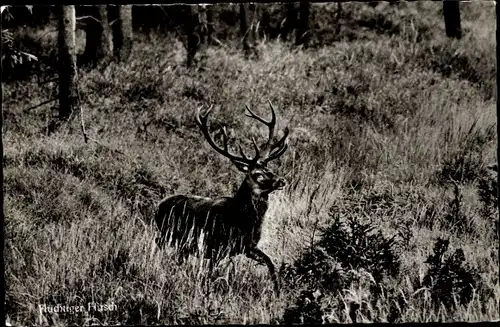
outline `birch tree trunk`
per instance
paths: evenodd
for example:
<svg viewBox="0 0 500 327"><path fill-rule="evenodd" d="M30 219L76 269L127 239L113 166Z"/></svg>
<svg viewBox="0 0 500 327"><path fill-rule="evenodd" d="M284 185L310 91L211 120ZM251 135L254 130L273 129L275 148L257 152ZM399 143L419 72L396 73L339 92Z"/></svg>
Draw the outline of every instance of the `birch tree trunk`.
<svg viewBox="0 0 500 327"><path fill-rule="evenodd" d="M116 20L113 26L113 49L114 55L122 61L126 61L129 57L132 49L132 39L133 35L132 26L132 5L119 5L116 9Z"/></svg>
<svg viewBox="0 0 500 327"><path fill-rule="evenodd" d="M75 5L63 5L59 7L59 30L58 39L59 61L58 65L59 69L59 118L66 121L78 104L76 53L76 47L75 30L76 24L75 9Z"/></svg>

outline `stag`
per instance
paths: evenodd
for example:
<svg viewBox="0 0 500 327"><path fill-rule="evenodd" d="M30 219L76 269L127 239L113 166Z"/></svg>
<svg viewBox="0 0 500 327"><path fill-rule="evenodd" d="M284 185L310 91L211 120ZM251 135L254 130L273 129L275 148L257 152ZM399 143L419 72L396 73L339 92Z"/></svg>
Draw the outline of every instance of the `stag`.
<svg viewBox="0 0 500 327"><path fill-rule="evenodd" d="M160 249L166 244L177 249L178 258L181 264L190 254L202 253L205 259L209 259L209 271L224 258L243 254L252 259L267 266L273 282L275 291L279 293L279 286L278 277L273 263L269 256L259 249L257 245L261 238L263 220L268 207L268 197L273 191L283 189L285 185L284 179L278 176L266 166L269 162L280 157L287 149L288 128L284 128L283 135L278 141L274 142L274 134L276 122L276 117L273 105L269 102L271 109L271 120L267 121L257 115L247 106L246 116L254 119L268 127L268 140L259 147L253 137L252 142L256 154L252 157L247 157L239 144L239 155L231 154L228 147L228 136L225 127L219 127L223 140L221 148L211 137L207 123L212 106L207 110L205 114L201 114L201 106L197 110L197 123L210 146L231 161L237 169L245 174L244 180L234 196L213 199L191 195L173 195L162 200L157 208L155 219L161 235L156 241Z"/></svg>

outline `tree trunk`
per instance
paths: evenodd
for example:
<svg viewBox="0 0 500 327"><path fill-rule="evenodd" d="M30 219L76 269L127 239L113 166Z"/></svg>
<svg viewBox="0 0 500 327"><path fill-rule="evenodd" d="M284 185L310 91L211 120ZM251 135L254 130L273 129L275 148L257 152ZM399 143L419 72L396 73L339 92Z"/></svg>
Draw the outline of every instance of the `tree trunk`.
<svg viewBox="0 0 500 327"><path fill-rule="evenodd" d="M295 3L286 3L285 6L285 11L286 15L285 20L282 27L281 35L282 41L287 41L289 36L293 33L297 26L298 18L298 11L296 6Z"/></svg>
<svg viewBox="0 0 500 327"><path fill-rule="evenodd" d="M310 36L309 18L310 10L310 6L309 2L304 1L300 3L299 12L299 19L297 32L296 37L296 45L302 45L307 48Z"/></svg>
<svg viewBox="0 0 500 327"><path fill-rule="evenodd" d="M260 8L261 12L259 16L260 16L260 30L258 34L258 36L262 39L268 38L267 37L269 33L271 22L271 16L269 12L269 7L265 6L261 6Z"/></svg>
<svg viewBox="0 0 500 327"><path fill-rule="evenodd" d="M100 47L100 36L102 33L102 28L99 19L98 14L98 10L96 6L92 6L89 11L91 10L91 14L86 19L86 24L85 28L86 38L85 50L82 57L82 64L95 63L102 57L102 53L99 53Z"/></svg>
<svg viewBox="0 0 500 327"><path fill-rule="evenodd" d="M256 43L258 39L257 32L257 26L259 22L258 8L255 3L250 3L248 6L248 11L250 15L249 22L250 26L249 27L249 34L250 42L252 49L255 54L256 50Z"/></svg>
<svg viewBox="0 0 500 327"><path fill-rule="evenodd" d="M112 54L113 46L112 31L108 17L108 12L107 5L99 5L98 7L102 30L101 39L100 43L102 48L102 53L104 57L110 57Z"/></svg>
<svg viewBox="0 0 500 327"><path fill-rule="evenodd" d="M208 28L207 5L197 5L198 15L199 24L198 24L201 42L205 48L208 44Z"/></svg>
<svg viewBox="0 0 500 327"><path fill-rule="evenodd" d="M96 63L100 60L111 56L112 52L112 46L111 31L108 20L106 5L100 5L92 8L92 17L87 18L86 31L86 44L85 51L83 55L83 59L84 63Z"/></svg>
<svg viewBox="0 0 500 327"><path fill-rule="evenodd" d="M133 34L132 29L132 5L119 5L116 9L116 20L113 25L113 49L114 55L118 57L120 60L124 61L128 59L130 55L132 48L132 38Z"/></svg>
<svg viewBox="0 0 500 327"><path fill-rule="evenodd" d="M0 172L0 180L2 187L0 187L0 219L4 222L4 171L3 173L4 167L4 160L3 135L4 137L3 130L3 105L0 108L0 152L2 155L2 168ZM5 264L3 259L1 264L2 274L2 278L5 282ZM3 83L0 83L0 103L3 103ZM2 70L2 77L3 75L3 70L0 65L0 70ZM5 226L2 233L5 235ZM0 31L2 26L0 20Z"/></svg>
<svg viewBox="0 0 500 327"><path fill-rule="evenodd" d="M214 10L213 5L209 5L206 12L207 22L207 44L212 46L213 42L213 38L215 33L214 18Z"/></svg>
<svg viewBox="0 0 500 327"><path fill-rule="evenodd" d="M445 0L443 3L443 12L444 16L446 33L448 37L460 39L462 35L461 24L459 1L455 1Z"/></svg>
<svg viewBox="0 0 500 327"><path fill-rule="evenodd" d="M76 29L75 5L63 5L59 7L59 33L58 37L59 59L59 118L66 121L78 104L77 77L75 27Z"/></svg>
<svg viewBox="0 0 500 327"><path fill-rule="evenodd" d="M341 26L342 26L341 24L342 8L342 3L338 1L337 6L338 6L335 20L334 35L337 36L340 34ZM392 4L395 2L389 2Z"/></svg>
<svg viewBox="0 0 500 327"><path fill-rule="evenodd" d="M187 23L186 29L187 33L187 67L191 67L194 61L194 58L198 49L200 42L200 38L197 32L197 26L199 22L198 9L196 5L190 5L189 7Z"/></svg>
<svg viewBox="0 0 500 327"><path fill-rule="evenodd" d="M249 29L248 12L248 4L246 3L241 3L239 4L240 8L239 14L240 22L240 31L242 35L243 39L243 48L245 53L245 57L250 55L251 48L249 39L250 33Z"/></svg>

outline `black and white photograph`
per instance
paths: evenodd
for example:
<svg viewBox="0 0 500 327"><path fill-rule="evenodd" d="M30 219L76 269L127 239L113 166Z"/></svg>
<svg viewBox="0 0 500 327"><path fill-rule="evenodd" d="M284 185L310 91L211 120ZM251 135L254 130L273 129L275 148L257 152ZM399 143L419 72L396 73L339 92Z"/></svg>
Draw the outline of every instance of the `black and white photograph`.
<svg viewBox="0 0 500 327"><path fill-rule="evenodd" d="M33 5L8 3L1 6L1 117L4 322L6 326L214 325L243 324L258 325L455 322L500 322L497 88L497 10L495 1L408 1L338 2L183 2L164 4Z"/></svg>

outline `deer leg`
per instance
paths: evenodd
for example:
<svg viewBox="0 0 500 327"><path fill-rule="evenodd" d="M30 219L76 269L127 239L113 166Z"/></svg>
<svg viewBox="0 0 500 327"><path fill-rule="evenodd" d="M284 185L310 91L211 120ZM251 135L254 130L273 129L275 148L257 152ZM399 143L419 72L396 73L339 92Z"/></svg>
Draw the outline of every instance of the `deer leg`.
<svg viewBox="0 0 500 327"><path fill-rule="evenodd" d="M268 268L270 274L273 281L274 286L274 290L276 294L279 294L279 284L278 275L276 274L275 267L272 261L263 251L256 247L250 249L246 254L249 258L257 261L265 263Z"/></svg>
<svg viewBox="0 0 500 327"><path fill-rule="evenodd" d="M177 256L177 263L180 265L184 263L189 257L189 252L187 250L183 249L182 249L178 251Z"/></svg>
<svg viewBox="0 0 500 327"><path fill-rule="evenodd" d="M164 249L165 241L164 242L165 238L162 236L160 237L155 238L155 241L158 247L162 250Z"/></svg>
<svg viewBox="0 0 500 327"><path fill-rule="evenodd" d="M211 259L208 259L209 263L208 268L208 275L211 279L213 276L213 272L215 265L215 260L213 258L209 258Z"/></svg>
<svg viewBox="0 0 500 327"><path fill-rule="evenodd" d="M208 267L203 264L202 265L207 269L206 273L202 276L203 283L205 286L205 294L208 295L211 291L211 287L213 286L213 282L217 280L217 278L214 278L214 270L218 264L218 261L213 257L209 257L205 259L208 260ZM204 258L200 260L204 261Z"/></svg>
<svg viewBox="0 0 500 327"><path fill-rule="evenodd" d="M180 265L184 263L189 257L190 252L189 249L186 244L184 244L180 243L182 244L177 244L177 246L173 245L176 250L175 252L178 265Z"/></svg>
<svg viewBox="0 0 500 327"><path fill-rule="evenodd" d="M235 258L233 256L229 256L229 260L228 260L226 265L224 269L225 269L225 275L224 277L226 282L229 288L229 286L230 280L235 276L236 272L236 265L233 258Z"/></svg>

